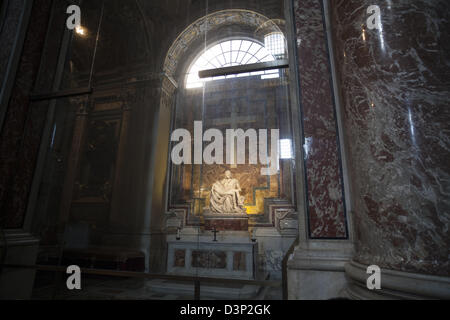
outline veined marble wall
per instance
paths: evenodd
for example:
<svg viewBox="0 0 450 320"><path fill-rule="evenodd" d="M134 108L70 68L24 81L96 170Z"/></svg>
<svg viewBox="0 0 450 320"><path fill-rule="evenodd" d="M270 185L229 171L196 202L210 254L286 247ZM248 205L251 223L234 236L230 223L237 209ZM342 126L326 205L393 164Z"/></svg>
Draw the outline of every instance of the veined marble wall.
<svg viewBox="0 0 450 320"><path fill-rule="evenodd" d="M302 122L304 138L304 147L308 210L308 220L309 238L324 239L329 238L344 239L348 238L347 220L345 211L344 194L336 114L331 76L331 70L327 44L327 38L324 25L324 19L322 1L318 0L294 0L294 16L296 28L297 53L299 70L300 90L300 101L302 113Z"/></svg>
<svg viewBox="0 0 450 320"><path fill-rule="evenodd" d="M450 94L450 3L446 0L383 1L377 0L332 0L331 5L332 22L336 48L336 58L343 102L344 129L348 145L349 166L355 222L357 252L355 260L363 264L376 264L383 268L412 272L449 276L448 254L450 241L449 231L450 195L450 144L449 131L450 113L448 105ZM378 5L381 10L382 30L368 30L366 22L368 17L367 8L372 5Z"/></svg>

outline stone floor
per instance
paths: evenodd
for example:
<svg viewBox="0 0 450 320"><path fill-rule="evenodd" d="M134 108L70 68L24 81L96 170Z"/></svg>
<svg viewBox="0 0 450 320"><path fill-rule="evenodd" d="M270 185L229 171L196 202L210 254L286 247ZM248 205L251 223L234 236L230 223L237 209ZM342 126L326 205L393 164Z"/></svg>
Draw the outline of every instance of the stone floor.
<svg viewBox="0 0 450 320"><path fill-rule="evenodd" d="M116 278L96 276L84 277L82 284L82 290L76 290L70 291L65 288L65 279L60 281L59 290L55 290L54 277L52 274L41 274L37 276L33 293L32 299L37 300L47 300L51 299L62 300L194 300L194 285L191 283L186 283L163 280L149 280L132 278ZM230 299L237 300L277 300L281 299L281 288L263 288L252 286L233 285L207 286L205 285L201 287L201 300L213 300L217 299L224 300Z"/></svg>

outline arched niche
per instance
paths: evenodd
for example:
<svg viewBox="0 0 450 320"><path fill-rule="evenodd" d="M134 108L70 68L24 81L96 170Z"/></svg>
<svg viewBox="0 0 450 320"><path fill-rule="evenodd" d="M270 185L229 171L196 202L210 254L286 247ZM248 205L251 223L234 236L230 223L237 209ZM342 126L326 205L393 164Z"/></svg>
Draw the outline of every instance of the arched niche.
<svg viewBox="0 0 450 320"><path fill-rule="evenodd" d="M188 65L199 52L212 43L216 42L223 38L222 30L226 29L232 32L234 36L251 36L255 39L262 39L265 34L272 32L283 32L285 21L281 19L271 19L261 14L254 11L239 9L232 9L214 12L199 19L190 25L178 36L169 49L164 62L163 71L166 75L178 80L179 76L185 71Z"/></svg>
<svg viewBox="0 0 450 320"><path fill-rule="evenodd" d="M255 11L239 9L232 9L218 11L205 16L195 21L179 34L168 50L163 67L165 79L172 79L178 86L178 97L186 93L184 86L184 77L189 67L202 52L213 45L229 38L247 39L264 43L264 36L271 33L280 32L286 36L285 27L285 21L281 19L271 19ZM251 206L255 219L261 219L261 225L272 226L275 222L270 219L272 208L264 209L264 199L263 190L270 189L271 184L258 180L257 185L249 189L252 194L251 199L255 204ZM172 196L171 191L167 190L167 212L172 213L179 209L174 209L174 203L170 202ZM290 213L293 207L289 200L282 200L279 204ZM264 85L267 90L276 90L277 84L274 82ZM186 211L181 219L186 221L196 215ZM176 110L172 112L172 127L176 127ZM167 184L170 190L172 184L171 177L169 173ZM188 121L192 125L195 117L191 114ZM286 90L288 83L284 80L282 90ZM247 86L251 90L255 90L255 87ZM268 201L267 207L273 206ZM283 112L283 117L289 118ZM172 165L169 158L169 167ZM183 101L183 97L177 101ZM183 127L189 130L191 127ZM181 211L186 210L182 207Z"/></svg>

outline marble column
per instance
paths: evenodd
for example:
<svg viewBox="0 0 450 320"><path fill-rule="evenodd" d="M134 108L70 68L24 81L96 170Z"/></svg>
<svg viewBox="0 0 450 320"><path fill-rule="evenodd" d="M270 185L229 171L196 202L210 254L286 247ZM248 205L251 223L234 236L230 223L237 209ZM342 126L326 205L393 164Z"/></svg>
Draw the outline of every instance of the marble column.
<svg viewBox="0 0 450 320"><path fill-rule="evenodd" d="M346 267L347 274L352 281L350 293L357 298L368 298L376 296L365 288L365 268L369 265L378 265L382 270L382 290L376 294L383 298L387 294L394 297L430 297L437 298L450 297L449 267L450 167L450 139L449 132L450 114L448 104L450 97L450 3L446 0L396 0L332 0L330 6L338 78L342 100L343 124L346 141L352 204L356 237L356 252L353 262ZM369 6L378 5L381 20L378 28L372 29L369 19L377 10L368 12Z"/></svg>

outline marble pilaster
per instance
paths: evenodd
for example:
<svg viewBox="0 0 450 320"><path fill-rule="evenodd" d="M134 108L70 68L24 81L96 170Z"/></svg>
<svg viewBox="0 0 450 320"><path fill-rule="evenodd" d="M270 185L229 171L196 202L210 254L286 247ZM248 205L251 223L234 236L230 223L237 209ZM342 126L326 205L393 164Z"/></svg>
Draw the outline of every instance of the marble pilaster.
<svg viewBox="0 0 450 320"><path fill-rule="evenodd" d="M329 299L342 296L346 283L344 266L352 257L353 247L346 209L341 152L341 139L338 127L337 104L334 89L332 64L324 2L319 0L294 0L293 5L293 15L296 32L295 36L298 71L301 115L301 124L303 131L304 166L305 170L307 220L306 237L300 237L300 243L295 249L288 262L288 299Z"/></svg>
<svg viewBox="0 0 450 320"><path fill-rule="evenodd" d="M294 21L296 29L297 59L300 88L300 103L302 111L302 122L304 141L304 158L307 192L308 226L309 239L347 239L349 235L345 207L339 137L331 72L322 0L295 0L294 5Z"/></svg>

